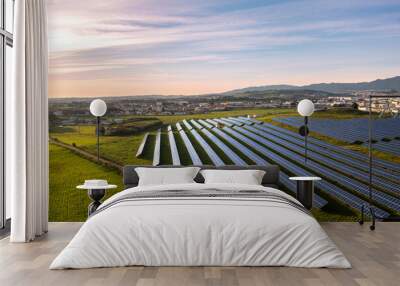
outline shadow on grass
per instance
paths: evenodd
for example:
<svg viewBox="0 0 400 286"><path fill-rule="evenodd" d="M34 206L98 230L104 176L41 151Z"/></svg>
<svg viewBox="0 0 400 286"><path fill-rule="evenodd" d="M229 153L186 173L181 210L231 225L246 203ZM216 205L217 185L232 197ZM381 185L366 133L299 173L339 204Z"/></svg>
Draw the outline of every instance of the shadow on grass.
<svg viewBox="0 0 400 286"><path fill-rule="evenodd" d="M163 165L172 165L172 156L171 156L169 140L168 135L166 132L162 132L161 135L160 160L160 164Z"/></svg>
<svg viewBox="0 0 400 286"><path fill-rule="evenodd" d="M153 134L149 134L146 145L145 146L142 155L139 157L141 158L152 161L153 160L153 156L155 144L155 140L156 136Z"/></svg>
<svg viewBox="0 0 400 286"><path fill-rule="evenodd" d="M176 130L174 133L175 140L177 147L180 159L182 165L189 166L187 165L192 165L193 163L190 157L189 153L186 148L184 144L183 140L179 134L178 130L177 132Z"/></svg>

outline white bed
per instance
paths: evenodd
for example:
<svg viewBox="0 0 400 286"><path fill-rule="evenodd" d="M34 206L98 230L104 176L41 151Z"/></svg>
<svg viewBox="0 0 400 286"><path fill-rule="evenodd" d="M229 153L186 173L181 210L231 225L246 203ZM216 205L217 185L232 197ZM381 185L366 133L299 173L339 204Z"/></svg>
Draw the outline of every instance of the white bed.
<svg viewBox="0 0 400 286"><path fill-rule="evenodd" d="M298 203L295 199L279 190L262 186L229 184L204 184L193 183L159 186L147 186L130 188L111 197L100 206L99 212L87 220L73 239L51 264L50 269L108 267L135 265L156 266L279 266L349 268L352 266L312 216L289 204L260 198L232 197L171 197L125 200L121 198L144 191L161 192L171 190L206 192L211 189L230 192L242 190L264 191L287 199L294 203Z"/></svg>

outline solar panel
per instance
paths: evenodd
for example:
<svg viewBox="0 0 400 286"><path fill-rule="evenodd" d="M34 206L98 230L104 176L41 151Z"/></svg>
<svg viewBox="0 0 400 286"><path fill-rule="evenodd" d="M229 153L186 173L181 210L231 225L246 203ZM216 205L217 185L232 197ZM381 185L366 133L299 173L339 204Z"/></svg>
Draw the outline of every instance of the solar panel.
<svg viewBox="0 0 400 286"><path fill-rule="evenodd" d="M229 135L218 128L213 128L215 129L211 130L228 142L233 146L258 165L265 166L271 165L265 160L256 154L247 147L236 140ZM289 175L282 171L280 171L280 183L286 187L292 194L296 194L296 189L297 187L294 181L289 180ZM314 199L314 204L316 208L321 208L327 204L326 200L315 194Z"/></svg>
<svg viewBox="0 0 400 286"><path fill-rule="evenodd" d="M205 121L211 124L212 126L213 124L216 128L218 126L218 122L215 121L211 119L206 119Z"/></svg>
<svg viewBox="0 0 400 286"><path fill-rule="evenodd" d="M260 136L241 127L234 127L234 129L250 137L268 147L272 149L274 152L282 154L287 157L289 157L300 165L305 166L310 169L319 174L327 179L333 180L341 185L345 186L347 189L352 190L364 196L369 196L368 186L354 179L345 176L332 169L326 167L321 164L311 160L308 160L307 164L304 163L304 157L295 153L284 147L282 147ZM400 200L392 196L382 192L375 190L374 193L374 200L396 211L400 211Z"/></svg>
<svg viewBox="0 0 400 286"><path fill-rule="evenodd" d="M244 125L244 123L239 121L233 120L229 118L219 118L223 121L233 125L242 126Z"/></svg>
<svg viewBox="0 0 400 286"><path fill-rule="evenodd" d="M317 118L309 121L310 129L322 134L344 141L353 142L359 141L364 142L368 140L368 124L369 126L368 118L357 118L337 120ZM385 118L383 119L376 119L371 121L373 133L373 137L378 140L385 138L393 138L400 135L400 119L396 118ZM301 126L303 123L303 118L299 117L290 117L288 118L275 118L274 120L288 124L297 127Z"/></svg>
<svg viewBox="0 0 400 286"><path fill-rule="evenodd" d="M332 151L342 154L351 158L359 160L368 163L368 156L362 153L340 147L340 146L333 145L321 140L312 137L308 137L308 142L318 145L321 147L326 148ZM398 164L383 160L378 158L374 158L373 162L375 167L381 168L390 173L396 172L400 173L400 164ZM294 133L288 130L268 123L264 123L263 125L267 126L276 130L280 132L284 132L285 133L290 132L290 135L302 137L296 133ZM283 122L284 119L278 118L274 118L275 121ZM246 118L241 118L244 119Z"/></svg>
<svg viewBox="0 0 400 286"><path fill-rule="evenodd" d="M219 147L229 158L235 165L244 166L245 166L248 164L242 159L233 151L217 137L211 133L206 129L202 129L201 132Z"/></svg>
<svg viewBox="0 0 400 286"><path fill-rule="evenodd" d="M258 165L268 165L267 161L266 161L259 156L253 152L247 147L243 145L233 138L226 133L217 128L213 129L213 131L218 135L224 139L249 158L250 159Z"/></svg>
<svg viewBox="0 0 400 286"><path fill-rule="evenodd" d="M394 139L393 140L388 142L382 141L372 144L372 148L383 152L390 153L394 155L400 156L400 140ZM366 146L369 144L367 143L363 144Z"/></svg>
<svg viewBox="0 0 400 286"><path fill-rule="evenodd" d="M142 155L149 135L149 133L146 133L143 138L136 154L136 157L138 157Z"/></svg>
<svg viewBox="0 0 400 286"><path fill-rule="evenodd" d="M276 153L264 147L258 143L253 140L230 128L226 127L225 126L224 130L231 135L236 138L247 144L259 152L263 154L275 163L279 165L286 170L298 176L317 176L317 173L310 172L295 164L281 156L279 153ZM347 192L333 184L324 180L316 182L316 187L322 191L342 201L346 204L358 210L361 209L361 206L366 205L367 201ZM379 208L374 208L377 214L382 217L387 217L389 214L385 211Z"/></svg>
<svg viewBox="0 0 400 286"><path fill-rule="evenodd" d="M194 120L192 120L194 119L190 120L190 123L198 129L203 129L204 127Z"/></svg>
<svg viewBox="0 0 400 286"><path fill-rule="evenodd" d="M183 129L180 123L178 123L180 122L176 123L176 127L178 131L179 131Z"/></svg>
<svg viewBox="0 0 400 286"><path fill-rule="evenodd" d="M181 165L180 159L174 136L171 126L169 124L168 129L168 136L170 148L172 160L172 164L177 166Z"/></svg>
<svg viewBox="0 0 400 286"><path fill-rule="evenodd" d="M182 121L186 128L189 130L193 129L193 128L185 119Z"/></svg>
<svg viewBox="0 0 400 286"><path fill-rule="evenodd" d="M256 124L263 124L263 122L255 119L253 118L239 117L241 119L245 119Z"/></svg>
<svg viewBox="0 0 400 286"><path fill-rule="evenodd" d="M215 127L215 126L211 124L204 120L201 119L197 121L200 123L204 126L210 129Z"/></svg>
<svg viewBox="0 0 400 286"><path fill-rule="evenodd" d="M198 133L195 129L191 129L190 131L194 137L205 151L215 166L224 166L225 164L223 161L209 145Z"/></svg>
<svg viewBox="0 0 400 286"><path fill-rule="evenodd" d="M319 146L319 147L330 151L342 156L344 156L353 161L362 163L367 168L369 168L367 155L352 150L346 149L342 147L330 144L326 142L312 137L308 137L308 144L311 146ZM387 174L393 174L398 179L400 178L400 174L396 174L396 168L400 169L400 165L390 162L382 160L378 158L374 158L374 172L379 169L383 172ZM281 133L289 135L299 139L304 140L304 137L298 134L288 130L268 123L263 123L265 124L259 126L263 128L266 127L272 129Z"/></svg>
<svg viewBox="0 0 400 286"><path fill-rule="evenodd" d="M215 121L221 124L221 125L225 125L231 127L235 125L231 123L221 119L214 119L214 121Z"/></svg>
<svg viewBox="0 0 400 286"><path fill-rule="evenodd" d="M356 168L365 172L369 173L369 166L367 162L356 160L346 155L341 153L335 152L330 149L322 147L312 142L308 142L308 149L316 152L327 157ZM301 136L291 131L280 128L275 128L273 125L265 123L266 124L254 126L258 129L263 130L268 133L298 145L302 147L304 146L304 137ZM400 183L400 175L389 173L385 170L381 168L373 167L374 176L378 176L392 181L393 182Z"/></svg>
<svg viewBox="0 0 400 286"><path fill-rule="evenodd" d="M202 161L201 160L193 146L191 142L184 131L179 123L176 123L177 128L187 150L191 159L193 164L196 165L203 165Z"/></svg>
<svg viewBox="0 0 400 286"><path fill-rule="evenodd" d="M331 159L312 150L312 148L308 148L308 158L318 162L322 163L330 168L346 174L345 176L350 176L360 181L367 183L369 182L369 174L365 172L348 165L342 163L342 162ZM282 145L286 148L301 154L302 156L304 153L304 145L298 145L283 139L273 134L263 130L261 130L251 126L246 126L245 129L262 136L275 143ZM400 194L400 189L399 185L389 181L386 179L384 180L381 178L376 177L373 182L374 187L377 187Z"/></svg>
<svg viewBox="0 0 400 286"><path fill-rule="evenodd" d="M238 123L239 124L240 122L242 126L244 124L249 125L254 125L255 123L248 120L245 120L241 118L237 117L229 117L230 120Z"/></svg>

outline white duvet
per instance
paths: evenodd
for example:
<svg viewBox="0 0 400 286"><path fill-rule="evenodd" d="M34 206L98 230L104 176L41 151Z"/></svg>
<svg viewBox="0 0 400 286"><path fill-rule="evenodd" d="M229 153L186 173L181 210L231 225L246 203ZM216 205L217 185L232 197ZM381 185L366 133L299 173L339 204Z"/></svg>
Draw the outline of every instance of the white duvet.
<svg viewBox="0 0 400 286"><path fill-rule="evenodd" d="M158 266L279 266L351 268L350 264L342 253L330 239L315 219L303 212L289 205L255 199L209 198L187 198L182 200L175 198L128 201L116 204L95 215L86 221L72 240L51 264L50 269L106 267L135 265ZM282 194L293 200L293 198L278 190L260 186L221 184L183 184L177 185L142 187L131 188L117 194L105 201L101 207L130 192L173 190L201 190L212 188L231 190L257 189Z"/></svg>

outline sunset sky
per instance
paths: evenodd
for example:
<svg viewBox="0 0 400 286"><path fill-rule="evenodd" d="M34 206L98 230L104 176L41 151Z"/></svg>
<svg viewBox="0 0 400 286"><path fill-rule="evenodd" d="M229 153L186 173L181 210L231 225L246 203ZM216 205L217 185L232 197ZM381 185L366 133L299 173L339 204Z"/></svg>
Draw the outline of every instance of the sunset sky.
<svg viewBox="0 0 400 286"><path fill-rule="evenodd" d="M48 0L50 51L50 78L49 87L50 97L91 97L159 94L170 95L204 94L251 86L275 84L294 84L299 85L321 82L347 82L366 81L400 75L400 0L299 1L205 0L174 0L168 1L146 0Z"/></svg>

